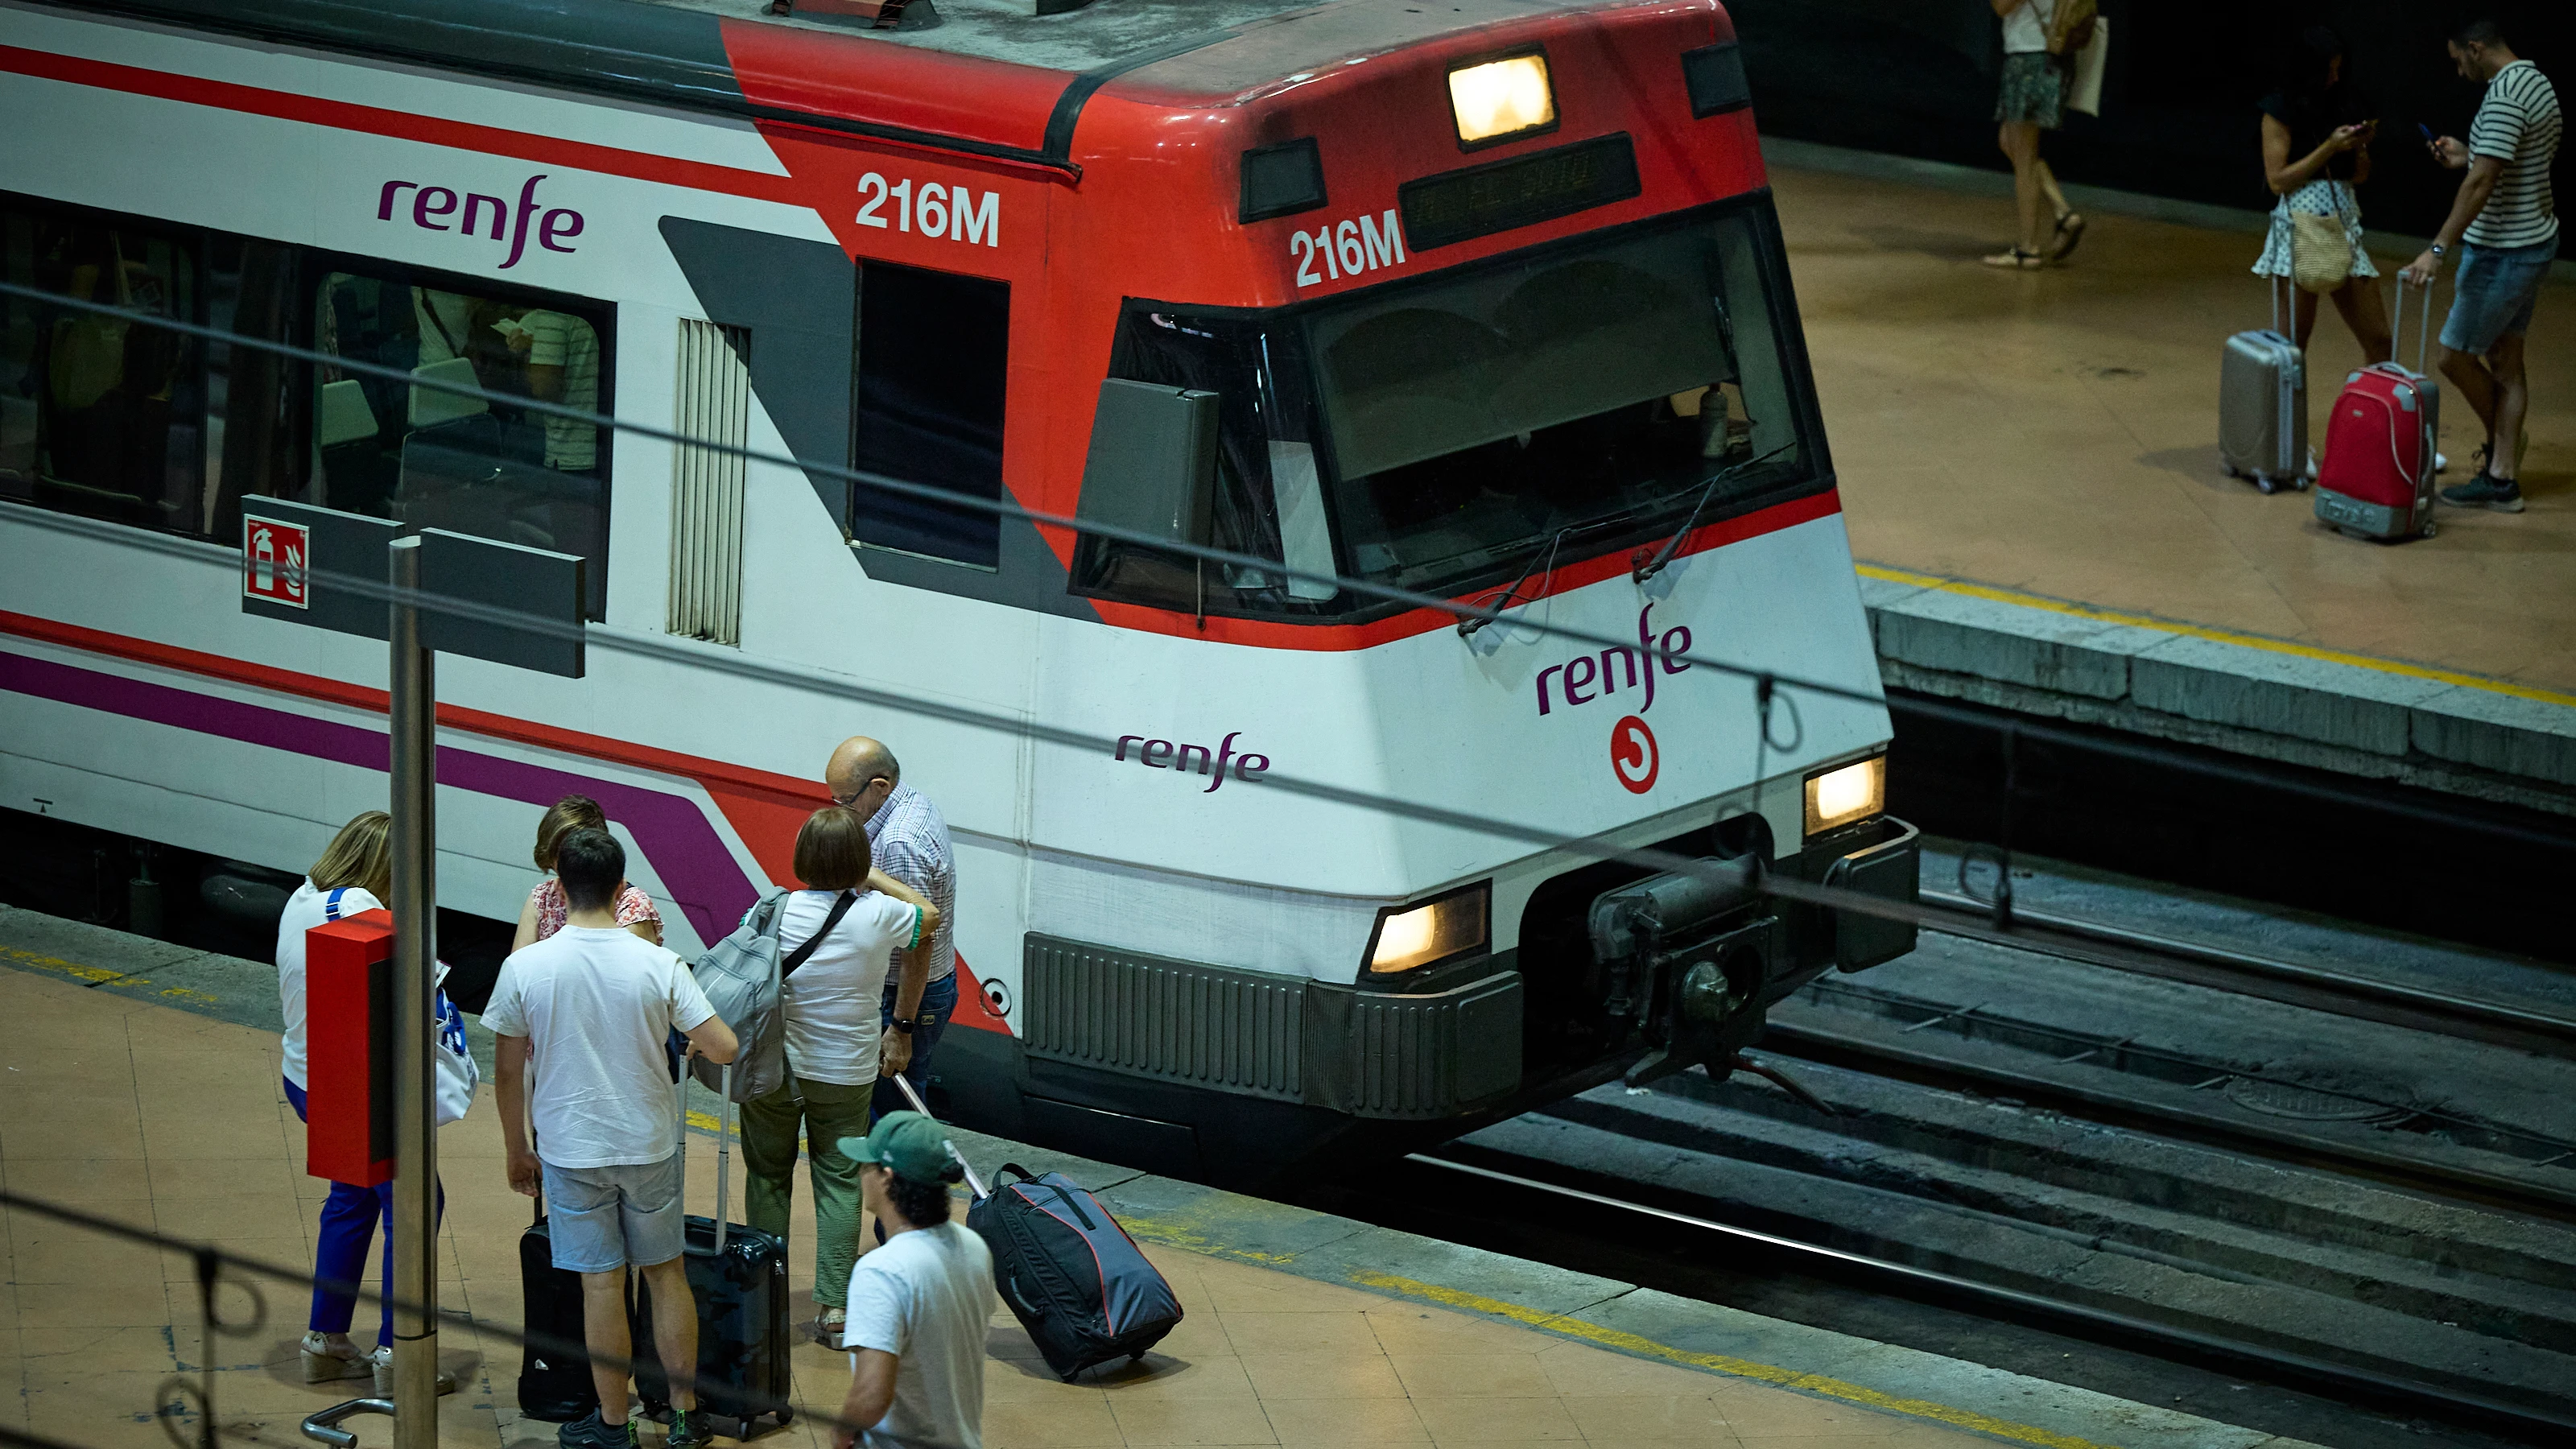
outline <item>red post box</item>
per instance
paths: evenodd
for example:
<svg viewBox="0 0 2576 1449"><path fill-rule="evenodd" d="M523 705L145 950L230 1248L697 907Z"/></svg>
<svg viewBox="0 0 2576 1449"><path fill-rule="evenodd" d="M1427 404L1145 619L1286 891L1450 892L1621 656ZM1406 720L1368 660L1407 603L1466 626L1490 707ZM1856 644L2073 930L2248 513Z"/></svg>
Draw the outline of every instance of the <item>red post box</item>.
<svg viewBox="0 0 2576 1449"><path fill-rule="evenodd" d="M396 1169L392 1090L393 1061L392 916L380 908L309 929L306 950L308 1174L368 1188L393 1180Z"/></svg>

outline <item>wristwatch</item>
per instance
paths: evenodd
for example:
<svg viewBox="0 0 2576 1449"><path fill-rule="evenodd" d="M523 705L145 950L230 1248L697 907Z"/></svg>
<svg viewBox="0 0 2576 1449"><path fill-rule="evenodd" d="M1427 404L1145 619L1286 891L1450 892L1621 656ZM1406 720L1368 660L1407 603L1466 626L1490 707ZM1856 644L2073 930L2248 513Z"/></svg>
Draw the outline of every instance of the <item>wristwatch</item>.
<svg viewBox="0 0 2576 1449"><path fill-rule="evenodd" d="M2447 249L2441 244L2436 242L2429 245L2429 252L2438 259L2445 255Z"/></svg>
<svg viewBox="0 0 2576 1449"><path fill-rule="evenodd" d="M908 1036L914 1033L918 1024L916 1020L898 1017L891 1019L890 1024L893 1030Z"/></svg>

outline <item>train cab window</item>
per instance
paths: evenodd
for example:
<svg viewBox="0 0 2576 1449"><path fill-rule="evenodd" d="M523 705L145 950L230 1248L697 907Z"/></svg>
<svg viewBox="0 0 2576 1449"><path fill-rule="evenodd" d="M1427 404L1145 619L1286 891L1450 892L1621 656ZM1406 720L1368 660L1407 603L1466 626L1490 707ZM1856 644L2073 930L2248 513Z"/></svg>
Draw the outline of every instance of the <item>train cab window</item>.
<svg viewBox="0 0 2576 1449"><path fill-rule="evenodd" d="M163 231L0 202L0 273L13 283L115 308L108 314L17 297L0 298L0 495L49 508L186 533L203 531L205 462L203 349L195 338L152 325L145 318L199 321L202 287L196 247Z"/></svg>
<svg viewBox="0 0 2576 1449"><path fill-rule="evenodd" d="M856 469L988 501L1001 500L1010 292L1003 282L870 261L861 266L858 286L853 411L853 456ZM850 495L851 531L858 543L986 569L999 567L1000 517L987 510L948 505L854 483Z"/></svg>
<svg viewBox="0 0 2576 1449"><path fill-rule="evenodd" d="M1778 248L1760 213L1740 206L1680 224L1510 256L1318 310L1305 330L1331 459L1344 548L1354 574L1433 593L1512 579L1697 521L1702 525L1814 482L1812 387L1765 254Z"/></svg>
<svg viewBox="0 0 2576 1449"><path fill-rule="evenodd" d="M523 399L607 412L609 384L608 309L564 297L490 294L444 285L444 280L329 271L315 285L312 316L316 351L409 374L409 383L321 364L312 369L311 430L313 497L327 506L583 556L590 618L605 617L609 450L603 428L529 409ZM440 389L440 384L472 386L502 397L470 396Z"/></svg>
<svg viewBox="0 0 2576 1449"><path fill-rule="evenodd" d="M1219 438L1217 481L1211 510L1212 546L1282 564L1277 570L1238 565L1201 567L1195 557L1098 538L1085 538L1077 550L1074 587L1086 593L1167 607L1225 613L1318 614L1340 593L1334 585L1310 576L1337 573L1323 485L1299 393L1282 387L1272 362L1267 336L1256 318L1134 302L1126 310L1112 356L1112 377L1217 393Z"/></svg>
<svg viewBox="0 0 2576 1449"><path fill-rule="evenodd" d="M1109 376L1219 393L1214 545L1284 567L1208 566L1174 552L1086 538L1076 551L1075 590L1173 609L1336 621L1400 607L1304 574L1355 576L1418 592L1499 598L1519 581L1828 485L1812 387L1786 295L1784 258L1767 199L1755 198L1604 236L1577 238L1274 312L1196 310L1130 301L1113 351Z"/></svg>

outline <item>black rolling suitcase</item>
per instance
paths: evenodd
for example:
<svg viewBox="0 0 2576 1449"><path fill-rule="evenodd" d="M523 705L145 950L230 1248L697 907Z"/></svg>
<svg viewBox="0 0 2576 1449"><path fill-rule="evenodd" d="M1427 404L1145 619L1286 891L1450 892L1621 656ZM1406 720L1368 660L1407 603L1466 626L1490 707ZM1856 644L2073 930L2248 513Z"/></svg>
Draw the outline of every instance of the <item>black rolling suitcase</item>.
<svg viewBox="0 0 2576 1449"><path fill-rule="evenodd" d="M569 1422L586 1417L598 1405L588 1358L580 1349L585 1334L581 1275L553 1266L548 1225L541 1212L532 1226L521 1235L520 1251L523 1287L523 1324L526 1334L567 1346L563 1351L535 1343L524 1345L516 1397L523 1415L540 1421Z"/></svg>
<svg viewBox="0 0 2576 1449"><path fill-rule="evenodd" d="M1183 1312L1166 1279L1090 1192L1058 1173L1034 1176L1016 1164L1005 1164L1000 1173L1018 1177L1017 1183L997 1179L989 1193L969 1165L965 1172L974 1198L967 1220L993 1253L996 1289L1060 1379L1070 1382L1083 1370L1114 1359L1138 1359L1182 1321ZM931 1115L911 1084L899 1075L893 1078L915 1110Z"/></svg>
<svg viewBox="0 0 2576 1449"><path fill-rule="evenodd" d="M766 1416L782 1427L794 1417L786 1404L791 1388L789 1293L786 1243L775 1235L724 1222L729 1188L731 1108L729 1066L718 1099L718 1163L715 1217L687 1217L684 1259L699 1322L697 1397L700 1410L735 1421L734 1439L751 1437L754 1421ZM670 1407L669 1386L653 1342L650 1295L640 1275L634 1281L630 1319L637 1390L647 1416L666 1420ZM681 1091L681 1148L685 1152L686 1093Z"/></svg>

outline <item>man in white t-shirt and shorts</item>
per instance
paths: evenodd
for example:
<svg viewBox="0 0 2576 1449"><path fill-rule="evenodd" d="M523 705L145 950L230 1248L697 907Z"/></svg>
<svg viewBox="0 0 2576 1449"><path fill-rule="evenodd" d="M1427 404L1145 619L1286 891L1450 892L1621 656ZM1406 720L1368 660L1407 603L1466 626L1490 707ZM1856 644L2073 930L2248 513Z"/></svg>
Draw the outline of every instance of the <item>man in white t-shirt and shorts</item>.
<svg viewBox="0 0 2576 1449"><path fill-rule="evenodd" d="M677 956L630 933L616 922L616 902L625 885L623 848L604 830L574 830L558 843L556 868L569 908L566 928L507 957L482 1018L498 1037L498 1095L512 1189L545 1199L554 1266L582 1275L585 1332L600 1408L558 1432L563 1449L633 1449L640 1442L629 1412L628 1371L601 1362L628 1359L627 1268L637 1268L652 1293L655 1345L663 1364L697 1364L696 1311L682 1261L685 1227L677 1130L680 1090L665 1043L676 1028L699 1054L720 1063L732 1062L739 1045ZM673 1385L672 1449L694 1449L711 1442L690 1389ZM526 1134L532 1105L535 1146ZM532 1104L526 1076L536 1078Z"/></svg>
<svg viewBox="0 0 2576 1449"><path fill-rule="evenodd" d="M882 1116L867 1135L840 1141L840 1152L859 1163L866 1209L886 1226L886 1240L860 1258L849 1285L844 1345L851 1352L852 1379L834 1436L834 1449L935 1445L948 1449L983 1449L980 1430L987 1325L998 1305L990 1250L974 1230L952 1219L949 1185L962 1177L962 1167L940 1124L916 1112L900 1111Z"/></svg>

